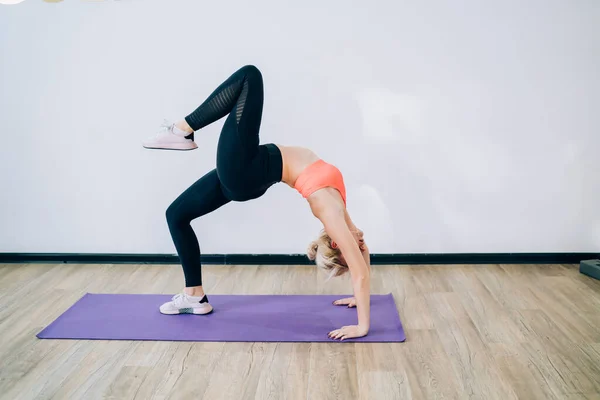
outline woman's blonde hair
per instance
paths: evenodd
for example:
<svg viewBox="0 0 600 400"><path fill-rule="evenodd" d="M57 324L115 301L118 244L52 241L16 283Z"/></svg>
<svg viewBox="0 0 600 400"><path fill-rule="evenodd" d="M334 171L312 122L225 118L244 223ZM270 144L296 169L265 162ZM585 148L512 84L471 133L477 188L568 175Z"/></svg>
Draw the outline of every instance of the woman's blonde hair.
<svg viewBox="0 0 600 400"><path fill-rule="evenodd" d="M339 248L333 248L331 244L332 241L328 234L323 230L317 239L311 242L307 250L307 255L310 260L314 260L317 266L327 272L330 278L340 276L349 271L348 266L341 262L341 252Z"/></svg>

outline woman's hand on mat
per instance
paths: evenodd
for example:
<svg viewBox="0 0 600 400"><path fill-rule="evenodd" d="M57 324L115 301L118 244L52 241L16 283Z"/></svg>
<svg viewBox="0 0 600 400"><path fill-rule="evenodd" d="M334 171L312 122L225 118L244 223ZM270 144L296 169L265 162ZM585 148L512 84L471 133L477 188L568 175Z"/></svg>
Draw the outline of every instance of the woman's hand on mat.
<svg viewBox="0 0 600 400"><path fill-rule="evenodd" d="M337 306L343 305L347 305L349 309L350 308L356 307L356 299L353 297L349 297L351 298L346 298L334 301L333 304Z"/></svg>
<svg viewBox="0 0 600 400"><path fill-rule="evenodd" d="M357 325L352 325L350 326L345 326L339 329L329 332L328 336L332 339L336 340L338 339L342 341L345 339L356 338L366 336L369 330Z"/></svg>

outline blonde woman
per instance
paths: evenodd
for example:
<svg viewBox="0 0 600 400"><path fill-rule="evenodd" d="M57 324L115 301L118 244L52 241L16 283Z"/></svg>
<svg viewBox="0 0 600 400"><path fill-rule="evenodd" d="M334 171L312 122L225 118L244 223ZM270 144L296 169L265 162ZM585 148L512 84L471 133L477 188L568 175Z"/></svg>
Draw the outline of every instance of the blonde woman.
<svg viewBox="0 0 600 400"><path fill-rule="evenodd" d="M183 267L186 285L182 292L159 308L163 314L208 314L213 310L202 287L200 252L198 241L190 224L192 220L211 212L231 201L246 201L259 198L274 184L282 182L297 190L307 201L315 217L322 222L324 229L318 238L309 245L307 256L332 277L350 272L354 297L338 300L334 304L357 308L357 325L345 326L328 333L330 338L343 340L367 335L370 327L370 270L369 253L361 231L356 228L346 209L346 194L343 177L337 168L321 159L309 149L271 144L259 144L259 133L263 104L263 82L261 73L256 67L248 65L238 70L225 81L194 111L182 120L171 125L144 143L144 147L152 149L195 150L194 133L227 115L218 143L216 168L201 178L179 196L167 209L166 216L170 232Z"/></svg>

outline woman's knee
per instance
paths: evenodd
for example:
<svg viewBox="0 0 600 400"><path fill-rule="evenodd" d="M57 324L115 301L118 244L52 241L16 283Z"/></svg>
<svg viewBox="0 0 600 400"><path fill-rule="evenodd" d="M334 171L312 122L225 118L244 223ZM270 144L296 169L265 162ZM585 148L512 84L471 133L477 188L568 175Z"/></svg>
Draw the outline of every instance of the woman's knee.
<svg viewBox="0 0 600 400"><path fill-rule="evenodd" d="M246 65L240 69L248 79L262 79L262 75L260 71L256 66L252 65Z"/></svg>
<svg viewBox="0 0 600 400"><path fill-rule="evenodd" d="M175 201L167 208L166 213L166 219L169 226L177 226L183 223L188 223L191 221L186 221L186 219L181 211L181 207L178 207L178 203L179 202Z"/></svg>

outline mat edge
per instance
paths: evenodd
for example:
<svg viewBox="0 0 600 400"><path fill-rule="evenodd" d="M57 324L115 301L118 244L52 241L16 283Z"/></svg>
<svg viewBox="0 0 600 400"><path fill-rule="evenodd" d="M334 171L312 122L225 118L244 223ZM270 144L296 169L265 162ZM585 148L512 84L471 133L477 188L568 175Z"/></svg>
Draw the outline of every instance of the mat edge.
<svg viewBox="0 0 600 400"><path fill-rule="evenodd" d="M400 315L400 311L397 306L395 302L395 299L392 292L389 292L389 298L392 303L393 307L396 311L395 315L397 319L397 321L395 322L397 330L402 333L404 337L403 340L397 341L400 343L404 343L407 339L406 334L406 330L404 329Z"/></svg>
<svg viewBox="0 0 600 400"><path fill-rule="evenodd" d="M47 339L47 337L43 337L41 336L44 332L48 330L73 308L82 300L90 294L89 292L86 292L79 298L69 307L65 310L49 324L36 334L37 339Z"/></svg>

